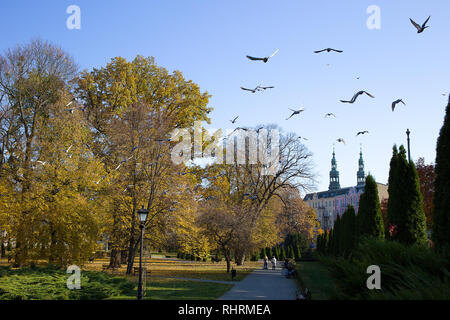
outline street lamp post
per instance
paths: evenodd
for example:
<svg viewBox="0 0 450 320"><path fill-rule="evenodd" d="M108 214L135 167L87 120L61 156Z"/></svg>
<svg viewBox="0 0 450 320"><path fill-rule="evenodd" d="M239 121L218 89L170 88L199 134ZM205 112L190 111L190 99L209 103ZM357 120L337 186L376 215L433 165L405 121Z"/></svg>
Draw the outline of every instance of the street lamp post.
<svg viewBox="0 0 450 320"><path fill-rule="evenodd" d="M406 134L407 134L407 138L408 152L408 162L412 161L411 160L410 153L410 131L411 130L407 129Z"/></svg>
<svg viewBox="0 0 450 320"><path fill-rule="evenodd" d="M143 205L142 208L138 210L138 215L140 223L139 227L140 227L141 232L140 245L140 255L139 270L139 274L138 291L137 298L138 300L142 300L143 296L143 273L142 266L143 246L144 232L145 224L149 211L143 208L145 207Z"/></svg>

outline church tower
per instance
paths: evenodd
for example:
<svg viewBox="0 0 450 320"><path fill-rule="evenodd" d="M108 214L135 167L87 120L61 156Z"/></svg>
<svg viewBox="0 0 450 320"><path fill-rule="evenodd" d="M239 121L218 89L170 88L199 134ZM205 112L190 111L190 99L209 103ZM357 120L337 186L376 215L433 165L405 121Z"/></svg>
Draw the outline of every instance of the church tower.
<svg viewBox="0 0 450 320"><path fill-rule="evenodd" d="M359 167L358 171L357 172L357 186L364 186L365 184L365 178L364 167L364 163L362 153L362 149L360 149Z"/></svg>
<svg viewBox="0 0 450 320"><path fill-rule="evenodd" d="M337 170L337 166L335 156L335 151L333 147L333 156L331 161L331 165L330 178L329 190L336 190L340 189L339 176L339 171Z"/></svg>

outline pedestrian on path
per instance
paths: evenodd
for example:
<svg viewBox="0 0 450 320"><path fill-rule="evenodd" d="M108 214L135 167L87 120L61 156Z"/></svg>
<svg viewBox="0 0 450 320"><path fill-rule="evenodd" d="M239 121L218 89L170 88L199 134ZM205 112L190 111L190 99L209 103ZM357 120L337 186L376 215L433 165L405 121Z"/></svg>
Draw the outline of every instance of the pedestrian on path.
<svg viewBox="0 0 450 320"><path fill-rule="evenodd" d="M268 268L268 258L266 255L264 258L264 265L263 269L267 270Z"/></svg>
<svg viewBox="0 0 450 320"><path fill-rule="evenodd" d="M276 259L274 255L271 261L272 265L272 269L275 270L276 268L276 264L277 260Z"/></svg>

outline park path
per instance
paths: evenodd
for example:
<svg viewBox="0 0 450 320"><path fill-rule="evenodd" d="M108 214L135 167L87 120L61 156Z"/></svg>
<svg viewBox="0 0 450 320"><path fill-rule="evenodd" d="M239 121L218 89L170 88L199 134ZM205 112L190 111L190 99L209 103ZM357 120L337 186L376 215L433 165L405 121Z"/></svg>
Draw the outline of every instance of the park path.
<svg viewBox="0 0 450 320"><path fill-rule="evenodd" d="M259 269L255 270L241 281L235 283L234 287L218 299L220 300L296 300L296 292L298 289L297 284L295 280L286 278L283 274L283 269L278 268L275 270L267 270Z"/></svg>

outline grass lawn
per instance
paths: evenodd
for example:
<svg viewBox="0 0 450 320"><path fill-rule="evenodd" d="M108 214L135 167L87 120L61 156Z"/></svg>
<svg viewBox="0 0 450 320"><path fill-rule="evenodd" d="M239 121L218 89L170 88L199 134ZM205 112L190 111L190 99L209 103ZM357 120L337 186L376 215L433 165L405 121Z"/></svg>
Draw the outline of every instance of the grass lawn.
<svg viewBox="0 0 450 320"><path fill-rule="evenodd" d="M52 267L40 267L13 269L6 267L0 267L0 300L91 300L114 299L136 299L137 291L137 277L114 276L105 272L91 271L81 271L81 290L69 290L66 285L68 276L64 270ZM217 299L230 289L233 285L170 279L163 279L153 278L147 281L145 299L164 300L181 300L185 299L202 300L210 300Z"/></svg>
<svg viewBox="0 0 450 320"><path fill-rule="evenodd" d="M312 300L325 300L332 299L334 295L334 289L335 287L334 282L327 269L324 265L317 261L305 262L297 262L296 267L298 274L300 284L303 289L308 288L312 295Z"/></svg>
<svg viewBox="0 0 450 320"><path fill-rule="evenodd" d="M212 283L201 282L172 279L160 279L154 278L147 282L144 299L157 300L215 300L231 289L232 285ZM108 298L106 300L131 300L136 299L137 287L125 295L121 295Z"/></svg>
<svg viewBox="0 0 450 320"><path fill-rule="evenodd" d="M210 262L202 262L179 260L171 260L155 258L145 260L144 266L151 272L151 276L192 278L201 279L227 281L231 281L231 275L226 272L226 266L225 262L214 263ZM237 270L237 275L234 281L240 281L243 279L255 269L261 267L261 263L246 261L244 266L231 265ZM87 263L83 268L87 270L98 271L102 271L102 265L110 263L108 259L97 259L92 263ZM120 269L115 272L118 274L125 275L126 265L122 265ZM138 267L139 262L136 258L134 266Z"/></svg>

